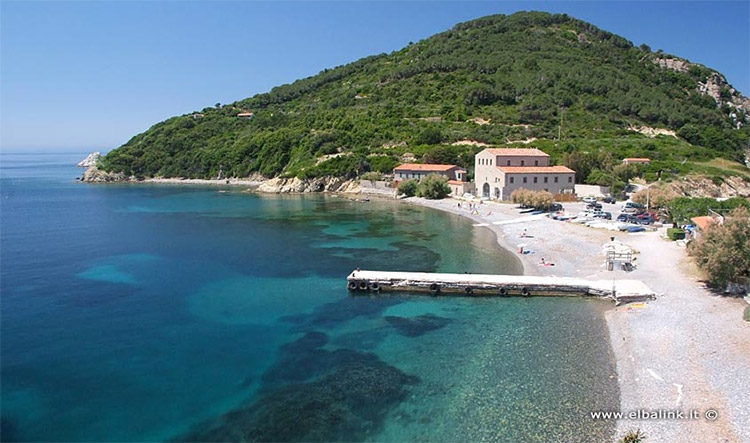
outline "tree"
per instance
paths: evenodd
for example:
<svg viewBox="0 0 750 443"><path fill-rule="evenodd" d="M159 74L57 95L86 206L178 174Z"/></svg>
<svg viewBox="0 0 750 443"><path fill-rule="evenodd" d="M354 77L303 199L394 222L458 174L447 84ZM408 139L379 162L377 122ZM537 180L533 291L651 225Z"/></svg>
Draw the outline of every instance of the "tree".
<svg viewBox="0 0 750 443"><path fill-rule="evenodd" d="M429 199L443 199L451 193L451 189L447 182L447 178L438 174L429 174L428 176L421 180L417 186L417 195Z"/></svg>
<svg viewBox="0 0 750 443"><path fill-rule="evenodd" d="M746 284L750 283L750 210L744 207L738 207L730 213L723 225L711 224L699 239L690 243L689 251L696 259L699 266L707 272L710 283L718 287L725 287L727 283L734 282Z"/></svg>
<svg viewBox="0 0 750 443"><path fill-rule="evenodd" d="M416 144L422 144L431 145L438 144L442 141L443 135L439 128L435 127L427 127L417 135L414 140Z"/></svg>
<svg viewBox="0 0 750 443"><path fill-rule="evenodd" d="M402 181L398 184L397 189L397 195L404 195L407 197L411 197L415 195L417 191L418 182L414 179L410 179Z"/></svg>
<svg viewBox="0 0 750 443"><path fill-rule="evenodd" d="M670 203L680 195L669 186L652 186L647 189L642 189L635 193L631 198L633 202L648 206L650 208L660 209L671 221L674 215Z"/></svg>

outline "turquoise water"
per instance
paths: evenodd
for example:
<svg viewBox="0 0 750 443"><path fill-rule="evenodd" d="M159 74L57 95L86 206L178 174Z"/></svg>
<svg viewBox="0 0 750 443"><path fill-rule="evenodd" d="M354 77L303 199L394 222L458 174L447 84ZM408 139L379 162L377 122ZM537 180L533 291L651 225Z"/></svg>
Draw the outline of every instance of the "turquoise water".
<svg viewBox="0 0 750 443"><path fill-rule="evenodd" d="M613 423L589 421L588 410L616 409L619 402L613 362L602 317L609 304L598 300L551 298L433 298L417 294L350 297L343 278L354 268L450 272L519 273L519 262L498 248L493 234L455 216L387 201L356 202L329 196L261 196L232 189L181 186L85 185L72 181L81 172L72 166L82 155L2 155L0 215L0 294L2 439L44 441L245 440L498 441L570 441L611 439Z"/></svg>

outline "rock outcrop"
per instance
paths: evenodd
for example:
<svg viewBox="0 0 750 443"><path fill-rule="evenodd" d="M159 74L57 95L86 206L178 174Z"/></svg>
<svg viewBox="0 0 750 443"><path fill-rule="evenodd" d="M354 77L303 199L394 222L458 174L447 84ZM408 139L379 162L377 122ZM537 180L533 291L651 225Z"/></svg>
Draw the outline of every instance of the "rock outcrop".
<svg viewBox="0 0 750 443"><path fill-rule="evenodd" d="M700 176L687 176L681 180L673 182L669 186L680 195L692 197L729 198L734 197L750 197L750 182L746 181L739 177L735 176L724 178L721 183L717 183L706 177Z"/></svg>
<svg viewBox="0 0 750 443"><path fill-rule="evenodd" d="M123 173L114 173L100 170L94 166L90 166L84 173L81 180L82 182L97 183L102 183L121 182L130 181L130 178Z"/></svg>
<svg viewBox="0 0 750 443"><path fill-rule="evenodd" d="M311 179L287 178L281 178L277 177L269 180L259 186L257 191L267 193L301 193L324 192L353 193L358 193L360 190L359 184L355 181L336 177L326 177Z"/></svg>
<svg viewBox="0 0 750 443"><path fill-rule="evenodd" d="M79 167L87 167L85 168L96 166L97 162L102 158L102 154L99 152L92 152L92 153L88 155L85 159L79 162L76 166Z"/></svg>

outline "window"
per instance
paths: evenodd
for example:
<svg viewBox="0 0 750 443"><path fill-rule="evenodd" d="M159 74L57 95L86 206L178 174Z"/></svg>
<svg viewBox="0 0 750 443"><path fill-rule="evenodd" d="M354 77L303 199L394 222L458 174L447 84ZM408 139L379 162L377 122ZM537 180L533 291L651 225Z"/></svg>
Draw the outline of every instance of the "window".
<svg viewBox="0 0 750 443"><path fill-rule="evenodd" d="M525 161L523 160L521 160L521 166L525 166Z"/></svg>
<svg viewBox="0 0 750 443"><path fill-rule="evenodd" d="M527 183L527 177L523 177L523 183Z"/></svg>
<svg viewBox="0 0 750 443"><path fill-rule="evenodd" d="M511 166L511 160L508 160L507 162L507 166Z"/></svg>
<svg viewBox="0 0 750 443"><path fill-rule="evenodd" d="M558 177L554 177L554 182L557 183L558 183Z"/></svg>
<svg viewBox="0 0 750 443"><path fill-rule="evenodd" d="M572 183L572 177L568 177L568 183Z"/></svg>
<svg viewBox="0 0 750 443"><path fill-rule="evenodd" d="M537 160L535 160L535 166L539 166L539 161Z"/></svg>
<svg viewBox="0 0 750 443"><path fill-rule="evenodd" d="M514 177L510 177L509 181L510 183L514 183Z"/></svg>
<svg viewBox="0 0 750 443"><path fill-rule="evenodd" d="M492 166L492 159L490 159L488 161L490 166L491 164Z"/></svg>
<svg viewBox="0 0 750 443"><path fill-rule="evenodd" d="M548 177L545 176L544 179L544 183L548 183Z"/></svg>
<svg viewBox="0 0 750 443"><path fill-rule="evenodd" d="M537 183L538 179L537 177L533 177L533 182L536 183Z"/></svg>

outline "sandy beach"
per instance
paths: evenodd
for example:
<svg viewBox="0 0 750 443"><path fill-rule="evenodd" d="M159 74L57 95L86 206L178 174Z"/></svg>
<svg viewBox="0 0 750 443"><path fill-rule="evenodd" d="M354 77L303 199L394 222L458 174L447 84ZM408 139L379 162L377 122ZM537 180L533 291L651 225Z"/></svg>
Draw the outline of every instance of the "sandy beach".
<svg viewBox="0 0 750 443"><path fill-rule="evenodd" d="M641 280L661 295L654 301L614 307L606 316L621 392L621 412L626 415L617 422L618 440L629 430L641 429L650 442L701 441L750 442L750 323L742 321L742 312L746 304L743 299L717 295L706 289L699 277L700 273L686 254L684 248L662 238L660 232L622 233L591 228L576 224L520 214L515 205L486 202L479 206L478 215L469 210L467 202L453 199L428 200L412 197L403 202L450 212L471 219L476 229L490 229L495 232L500 246L517 252L520 243L533 254L517 255L522 261L525 274L579 277L595 279L624 278ZM601 247L613 236L639 251L636 269L630 272L605 270ZM565 208L572 213L578 213L581 203L566 203ZM652 414L673 414L673 418L651 419ZM542 257L556 266L539 266ZM604 211L616 211L616 205L605 204ZM525 228L528 237L520 237Z"/></svg>

